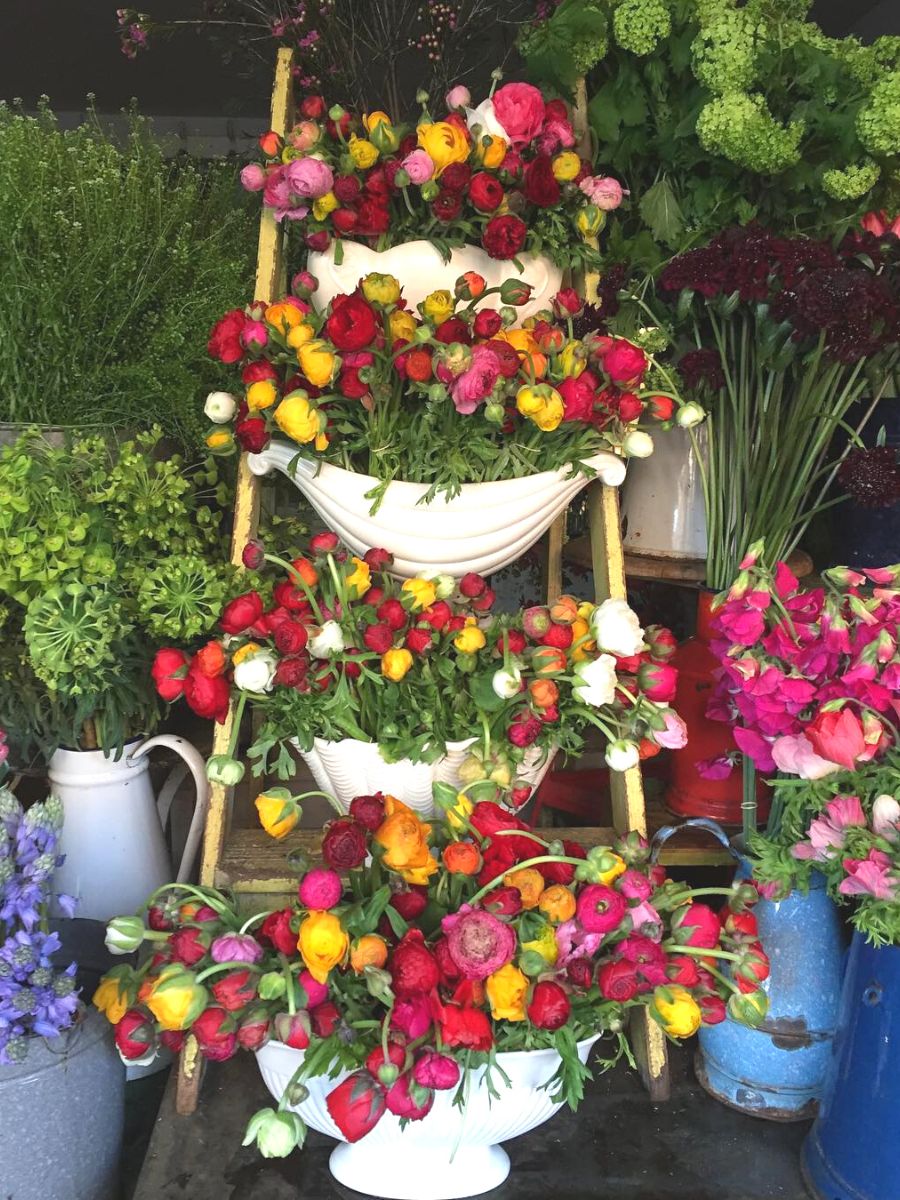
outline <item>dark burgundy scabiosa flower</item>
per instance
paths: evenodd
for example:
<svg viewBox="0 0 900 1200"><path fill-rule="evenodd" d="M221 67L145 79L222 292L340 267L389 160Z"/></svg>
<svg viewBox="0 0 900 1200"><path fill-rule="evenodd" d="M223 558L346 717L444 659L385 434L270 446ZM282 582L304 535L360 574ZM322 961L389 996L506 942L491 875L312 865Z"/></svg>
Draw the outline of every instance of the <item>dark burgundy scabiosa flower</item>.
<svg viewBox="0 0 900 1200"><path fill-rule="evenodd" d="M886 447L851 450L842 464L838 474L839 483L857 504L870 508L880 508L887 507L900 500L900 468L894 448Z"/></svg>
<svg viewBox="0 0 900 1200"><path fill-rule="evenodd" d="M715 392L725 386L725 377L719 352L714 349L699 349L685 352L677 365L685 387L690 393L704 386Z"/></svg>

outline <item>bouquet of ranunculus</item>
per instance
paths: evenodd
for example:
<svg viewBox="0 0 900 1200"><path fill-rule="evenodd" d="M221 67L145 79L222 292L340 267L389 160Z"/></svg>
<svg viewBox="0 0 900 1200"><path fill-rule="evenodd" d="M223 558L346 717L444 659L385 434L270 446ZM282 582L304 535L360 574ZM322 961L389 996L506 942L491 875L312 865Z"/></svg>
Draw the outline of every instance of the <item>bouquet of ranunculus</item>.
<svg viewBox="0 0 900 1200"><path fill-rule="evenodd" d="M883 758L863 764L852 773L810 781L786 780L776 784L776 796L781 809L780 827L774 834L750 838L755 875L765 893L778 897L797 887L806 890L813 870L824 876L830 893L836 901L853 901L852 923L875 944L900 944L900 753L892 746Z"/></svg>
<svg viewBox="0 0 900 1200"><path fill-rule="evenodd" d="M482 791L522 804L531 792L516 785L516 773L527 751L579 751L587 728L598 728L608 741L607 759L612 769L626 769L664 746L684 745L684 725L669 707L678 673L667 662L676 645L670 631L655 626L643 631L637 617L621 599L596 605L563 595L555 604L509 615L490 615L495 593L480 575L396 580L389 575L390 555L375 549L358 559L341 550L336 534L324 533L312 537L307 555L290 561L266 554L258 542L248 545L244 561L253 568L268 560L284 569L280 579L234 598L226 605L212 639L193 654L170 647L158 652L152 673L161 696L170 702L182 696L198 716L224 721L233 692L240 702L232 741L236 745L240 714L248 700L263 716L252 754L258 773L271 767L284 779L294 774L290 744L309 750L316 736L333 742L348 737L379 744L384 758L432 762L446 752L447 743L478 739L463 772L468 783L482 782ZM210 779L234 784L244 773L233 752L209 760Z"/></svg>
<svg viewBox="0 0 900 1200"><path fill-rule="evenodd" d="M852 771L884 754L897 740L896 720L900 705L900 655L896 639L900 620L900 565L856 572L842 566L823 572L823 586L805 590L783 562L772 573L758 561L765 547L758 545L743 560L741 573L716 611L712 649L722 665L707 715L734 724L734 741L759 770L816 779L844 770ZM732 763L724 761L706 765L706 770L729 772Z"/></svg>
<svg viewBox="0 0 900 1200"><path fill-rule="evenodd" d="M302 1101L313 1078L330 1076L326 1107L342 1135L352 1143L368 1134L386 1111L414 1122L427 1117L438 1091L454 1089L463 1105L467 1072L486 1065L501 1095L505 1079L498 1052L555 1049L562 1061L551 1083L554 1102L577 1106L590 1073L579 1059L576 1042L602 1034L609 1036L607 1067L624 1051L624 1017L644 1005L671 1038L683 1038L730 1015L754 1025L764 1019L767 998L759 986L770 970L750 909L758 894L747 882L720 891L729 903L719 915L652 863L646 840L632 832L609 847L547 842L495 804L449 795L441 822L428 825L392 795L354 798L349 811L326 826L320 847L324 864L302 871L295 900L283 908L249 917L236 913L233 901L215 890L172 884L152 895L140 916L118 918L109 925L106 944L115 952L153 951L141 967L116 967L102 981L93 999L115 1025L115 1041L126 1063L151 1060L161 1045L177 1051L191 1033L204 1057L227 1060L241 1048L259 1050L271 1039L303 1053L277 1107L255 1113L246 1134L265 1155L285 1155L303 1142Z"/></svg>
<svg viewBox="0 0 900 1200"><path fill-rule="evenodd" d="M317 286L314 278L303 271L294 279L295 294L269 306L257 303L225 315L210 333L209 348L214 358L241 366L244 399L213 393L205 411L216 424L206 442L217 453L264 450L274 433L342 466L389 482L394 479L431 484L426 500L441 492L454 496L462 483L503 479L567 467L578 470L585 459L602 450L643 457L652 452L652 437L637 427L642 420L668 421L678 405L677 394L666 390L651 355L625 339L590 334L574 337L573 324L584 304L572 289L565 289L554 299L554 310L517 328L515 306L528 302L530 286L514 278L488 289L482 276L470 271L457 280L454 294L442 289L427 295L417 315L407 309L398 280L375 272L366 276L352 295L337 295L324 312L316 312L308 300ZM499 311L477 306L494 294L504 303Z"/></svg>
<svg viewBox="0 0 900 1200"><path fill-rule="evenodd" d="M383 111L354 115L338 105L328 108L322 96L306 96L299 103L299 120L284 138L270 130L258 140L265 162L247 165L240 175L246 189L262 193L263 202L280 222L284 217L300 225L307 248L320 252L342 239L367 243L380 250L412 239L429 239L447 255L451 247L477 242L494 259L511 260L524 251L548 254L560 267L594 269L600 264L595 239L606 223L606 214L620 205L624 192L617 179L595 175L590 161L578 154L570 110L562 99L546 100L537 86L510 81L474 108L467 88L457 85L446 95L447 112L433 117L425 100L419 119L400 125Z"/></svg>

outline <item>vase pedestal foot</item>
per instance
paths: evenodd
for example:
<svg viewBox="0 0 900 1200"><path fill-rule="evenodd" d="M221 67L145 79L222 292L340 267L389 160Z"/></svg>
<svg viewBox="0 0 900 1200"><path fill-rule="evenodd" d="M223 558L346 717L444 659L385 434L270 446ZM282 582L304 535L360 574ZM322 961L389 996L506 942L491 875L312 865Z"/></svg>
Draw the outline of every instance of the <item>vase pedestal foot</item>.
<svg viewBox="0 0 900 1200"><path fill-rule="evenodd" d="M762 1082L735 1077L699 1050L694 1059L695 1075L706 1092L725 1105L748 1115L775 1121L791 1122L810 1119L817 1114L821 1086L812 1088Z"/></svg>
<svg viewBox="0 0 900 1200"><path fill-rule="evenodd" d="M510 1159L501 1146L468 1146L461 1144L451 1162L444 1158L446 1148L437 1146L411 1150L399 1145L397 1154L392 1154L380 1140L369 1147L364 1139L354 1144L341 1143L331 1154L329 1164L331 1173L338 1182L356 1191L390 1200L460 1200L487 1192L504 1182L510 1171Z"/></svg>

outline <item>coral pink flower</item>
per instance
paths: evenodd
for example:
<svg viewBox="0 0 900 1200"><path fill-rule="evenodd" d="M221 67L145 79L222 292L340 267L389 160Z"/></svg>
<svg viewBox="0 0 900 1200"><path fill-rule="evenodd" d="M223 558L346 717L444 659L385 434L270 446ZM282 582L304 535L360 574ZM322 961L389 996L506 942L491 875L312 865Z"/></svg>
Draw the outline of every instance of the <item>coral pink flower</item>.
<svg viewBox="0 0 900 1200"><path fill-rule="evenodd" d="M777 737L772 745L772 756L777 769L790 774L794 774L809 780L823 778L841 769L839 764L823 758L817 754L804 734Z"/></svg>
<svg viewBox="0 0 900 1200"><path fill-rule="evenodd" d="M892 900L896 897L898 880L890 875L891 859L881 851L871 850L866 860L845 859L843 865L848 875L840 884L838 890L842 895L870 895L877 899Z"/></svg>

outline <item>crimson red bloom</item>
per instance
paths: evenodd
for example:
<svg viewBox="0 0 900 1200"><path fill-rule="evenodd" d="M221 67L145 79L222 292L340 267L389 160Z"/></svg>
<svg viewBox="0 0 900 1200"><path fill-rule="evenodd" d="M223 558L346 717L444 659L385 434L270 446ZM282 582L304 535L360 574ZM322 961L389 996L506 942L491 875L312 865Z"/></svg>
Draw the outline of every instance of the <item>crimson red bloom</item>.
<svg viewBox="0 0 900 1200"><path fill-rule="evenodd" d="M425 945L424 935L420 929L409 929L392 953L389 963L393 989L398 996L404 996L416 993L428 993L438 984L440 977L439 967L434 957Z"/></svg>
<svg viewBox="0 0 900 1200"><path fill-rule="evenodd" d="M571 1005L567 994L561 985L553 981L543 980L536 984L526 1010L531 1023L539 1028L553 1030L561 1028L568 1020L571 1010Z"/></svg>
<svg viewBox="0 0 900 1200"><path fill-rule="evenodd" d="M211 678L203 674L199 667L192 663L184 680L184 697L191 710L204 719L214 720L221 725L227 717L230 699L230 687L224 675Z"/></svg>
<svg viewBox="0 0 900 1200"><path fill-rule="evenodd" d="M489 1051L493 1043L493 1038L490 1022L486 1014L480 1009L449 1004L443 1006L439 1020L442 1041L450 1048L464 1047L480 1051Z"/></svg>
<svg viewBox="0 0 900 1200"><path fill-rule="evenodd" d="M141 1009L132 1008L127 1010L115 1026L114 1035L116 1046L123 1059L130 1060L142 1059L151 1053L156 1037L153 1020Z"/></svg>
<svg viewBox="0 0 900 1200"><path fill-rule="evenodd" d="M683 955L670 957L667 963L667 974L670 982L689 988L696 987L700 980L699 968L693 956Z"/></svg>
<svg viewBox="0 0 900 1200"><path fill-rule="evenodd" d="M386 232L390 225L390 211L386 197L364 195L357 204L357 220L355 232L361 236L374 237Z"/></svg>
<svg viewBox="0 0 900 1200"><path fill-rule="evenodd" d="M524 172L523 191L529 201L540 207L553 207L559 202L561 194L560 184L554 176L550 157L546 155L539 155L526 165Z"/></svg>
<svg viewBox="0 0 900 1200"><path fill-rule="evenodd" d="M331 821L326 825L321 847L323 860L335 870L347 870L354 869L362 864L367 854L367 837L368 831L365 826L352 817L347 816Z"/></svg>
<svg viewBox="0 0 900 1200"><path fill-rule="evenodd" d="M505 193L502 184L493 175L483 171L476 174L472 179L469 186L469 196L474 207L480 212L487 213L496 211L503 201Z"/></svg>
<svg viewBox="0 0 900 1200"><path fill-rule="evenodd" d="M297 956L297 934L291 928L292 909L287 907L269 914L261 924L259 932L261 938L267 941L279 952L289 957Z"/></svg>
<svg viewBox="0 0 900 1200"><path fill-rule="evenodd" d="M478 338L492 339L502 328L502 319L497 311L492 309L482 309L476 315L473 324L473 331Z"/></svg>
<svg viewBox="0 0 900 1200"><path fill-rule="evenodd" d="M482 246L492 258L503 260L512 258L521 251L525 243L528 231L526 224L521 218L510 214L494 217L487 223L482 236Z"/></svg>
<svg viewBox="0 0 900 1200"><path fill-rule="evenodd" d="M182 651L174 648L161 648L156 654L150 671L159 695L169 703L181 696L184 690L184 682L188 667L188 658Z"/></svg>
<svg viewBox="0 0 900 1200"><path fill-rule="evenodd" d="M243 383L248 386L255 382L266 380L277 381L279 377L276 368L269 362L264 359L246 364L242 369L241 378Z"/></svg>
<svg viewBox="0 0 900 1200"><path fill-rule="evenodd" d="M701 1011L703 1024L711 1026L720 1023L725 1020L727 1013L727 1007L725 1002L719 995L707 995L699 997L698 1001Z"/></svg>
<svg viewBox="0 0 900 1200"><path fill-rule="evenodd" d="M636 995L639 989L639 983L633 965L625 960L620 960L615 962L605 964L599 968L597 978L598 985L604 998L620 1002L628 1001Z"/></svg>
<svg viewBox="0 0 900 1200"><path fill-rule="evenodd" d="M407 921L413 921L422 913L427 905L427 889L412 887L407 891L394 893L390 902L391 906Z"/></svg>
<svg viewBox="0 0 900 1200"><path fill-rule="evenodd" d="M316 95L312 95L303 98L299 106L301 114L308 119L317 120L323 117L326 111L326 104L323 97Z"/></svg>
<svg viewBox="0 0 900 1200"><path fill-rule="evenodd" d="M432 203L431 210L434 217L445 224L450 222L460 215L462 207L462 199L461 194L444 189L438 195Z"/></svg>
<svg viewBox="0 0 900 1200"><path fill-rule="evenodd" d="M718 946L721 930L721 923L717 914L706 905L699 903L692 903L673 917L673 927L677 932L676 939L680 944L703 948L714 948Z"/></svg>
<svg viewBox="0 0 900 1200"><path fill-rule="evenodd" d="M239 969L214 978L211 984L210 990L218 1004L227 1011L237 1011L252 1001L257 993L257 974L246 969Z"/></svg>
<svg viewBox="0 0 900 1200"><path fill-rule="evenodd" d="M270 1034L270 1022L268 1014L264 1008L259 1008L248 1013L241 1019L237 1029L237 1036L238 1044L243 1048L249 1050L259 1049L268 1039Z"/></svg>
<svg viewBox="0 0 900 1200"><path fill-rule="evenodd" d="M383 602L376 610L376 614L380 621L385 622L392 630L396 631L404 627L407 622L407 614L401 602L394 597Z"/></svg>
<svg viewBox="0 0 900 1200"><path fill-rule="evenodd" d="M229 1014L223 1008L213 1006L203 1011L192 1024L191 1031L197 1039L202 1055L213 1061L225 1061L234 1055L238 1046L236 1030L231 1028L232 1021Z"/></svg>
<svg viewBox="0 0 900 1200"><path fill-rule="evenodd" d="M385 799L382 793L377 793L372 795L364 795L355 797L351 802L349 810L350 815L370 831L374 832L384 820Z"/></svg>
<svg viewBox="0 0 900 1200"><path fill-rule="evenodd" d="M460 317L450 317L435 328L435 339L446 345L456 342L464 344L471 344L472 339L467 324Z"/></svg>
<svg viewBox="0 0 900 1200"><path fill-rule="evenodd" d="M270 436L264 419L257 417L252 417L237 422L235 426L235 437L242 449L248 453L259 453L269 444Z"/></svg>
<svg viewBox="0 0 900 1200"><path fill-rule="evenodd" d="M324 331L326 338L331 341L338 350L345 351L361 350L373 342L376 331L376 314L368 303L358 295L337 295L332 302L330 315L325 322Z"/></svg>
<svg viewBox="0 0 900 1200"><path fill-rule="evenodd" d="M386 1057L381 1044L371 1051L365 1060L365 1066L372 1076L378 1079L381 1068L387 1063L399 1067L404 1066L406 1054L405 1047L398 1041L390 1038Z"/></svg>
<svg viewBox="0 0 900 1200"><path fill-rule="evenodd" d="M405 639L405 645L413 654L425 654L432 646L432 633L426 629L416 628L409 631Z"/></svg>
<svg viewBox="0 0 900 1200"><path fill-rule="evenodd" d="M411 1120L422 1120L432 1108L434 1101L434 1091L429 1089L423 1102L417 1101L411 1093L410 1086L413 1081L410 1074L406 1073L400 1076L387 1092L386 1099L386 1104L388 1111L397 1116Z"/></svg>
<svg viewBox="0 0 900 1200"><path fill-rule="evenodd" d="M330 1037L341 1021L341 1013L334 1002L328 1001L316 1006L310 1010L310 1018L313 1031L319 1038Z"/></svg>
<svg viewBox="0 0 900 1200"><path fill-rule="evenodd" d="M226 364L238 362L243 357L245 352L240 340L241 334L248 319L242 309L236 309L228 312L216 323L211 331L207 345L208 353L214 358Z"/></svg>
<svg viewBox="0 0 900 1200"><path fill-rule="evenodd" d="M567 976L574 986L584 989L590 987L592 980L592 968L590 963L584 958L573 959L567 964L566 971Z"/></svg>
<svg viewBox="0 0 900 1200"><path fill-rule="evenodd" d="M450 192L458 192L464 190L471 177L471 169L467 163L450 163L444 170L441 176L441 187Z"/></svg>
<svg viewBox="0 0 900 1200"><path fill-rule="evenodd" d="M280 653L287 655L296 654L305 649L308 641L308 632L305 626L297 620L288 619L279 622L274 631L274 642Z"/></svg>
<svg viewBox="0 0 900 1200"><path fill-rule="evenodd" d="M219 626L226 634L237 635L244 633L262 617L264 610L263 602L258 592L254 590L238 597L227 604L219 620Z"/></svg>
<svg viewBox="0 0 900 1200"><path fill-rule="evenodd" d="M393 644L394 632L389 625L384 622L380 622L369 626L363 631L363 642L367 649L379 654L383 654L391 648Z"/></svg>
<svg viewBox="0 0 900 1200"><path fill-rule="evenodd" d="M361 189L360 180L354 175L337 176L334 181L332 189L336 197L342 205L352 203L358 195Z"/></svg>
<svg viewBox="0 0 900 1200"><path fill-rule="evenodd" d="M177 931L170 937L168 942L172 959L176 960L189 967L194 965L207 955L210 943L210 937L194 927L187 927Z"/></svg>
<svg viewBox="0 0 900 1200"><path fill-rule="evenodd" d="M386 1105L384 1088L366 1071L360 1070L353 1073L332 1089L326 1098L326 1106L331 1116L344 1138L351 1143L358 1141L372 1130L384 1113Z"/></svg>
<svg viewBox="0 0 900 1200"><path fill-rule="evenodd" d="M493 889L483 900L483 907L492 914L499 917L508 916L516 916L522 909L522 895L518 888L506 886Z"/></svg>

